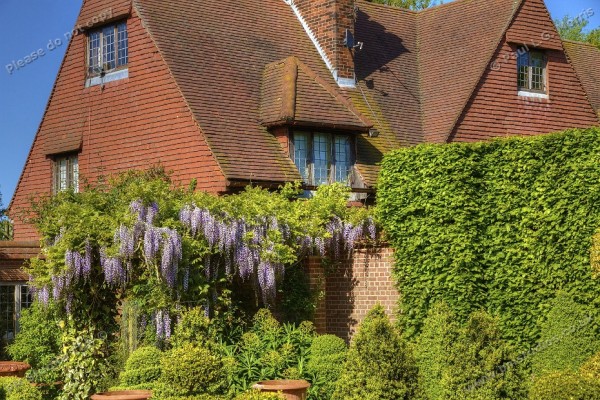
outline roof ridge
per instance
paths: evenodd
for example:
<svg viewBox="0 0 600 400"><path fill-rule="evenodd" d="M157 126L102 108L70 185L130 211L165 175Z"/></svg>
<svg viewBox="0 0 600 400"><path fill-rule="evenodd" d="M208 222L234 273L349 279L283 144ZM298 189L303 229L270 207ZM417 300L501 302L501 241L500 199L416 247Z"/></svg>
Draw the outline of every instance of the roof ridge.
<svg viewBox="0 0 600 400"><path fill-rule="evenodd" d="M570 43L574 44L581 45L589 46L598 50L599 52L600 50L600 48L593 44L588 42L580 41L568 39L562 39L560 40L564 43Z"/></svg>

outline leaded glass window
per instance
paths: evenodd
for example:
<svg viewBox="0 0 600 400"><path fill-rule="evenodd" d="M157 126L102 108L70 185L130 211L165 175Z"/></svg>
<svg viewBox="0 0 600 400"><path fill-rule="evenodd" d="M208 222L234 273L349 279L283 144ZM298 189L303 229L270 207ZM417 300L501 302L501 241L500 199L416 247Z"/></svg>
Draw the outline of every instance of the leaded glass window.
<svg viewBox="0 0 600 400"><path fill-rule="evenodd" d="M292 141L294 161L304 182L311 186L315 186L337 182L341 182L350 185L352 172L354 167L353 140L350 135L342 135L330 133L316 132L306 132L300 131L293 134Z"/></svg>
<svg viewBox="0 0 600 400"><path fill-rule="evenodd" d="M125 22L119 24L106 26L99 30L90 32L88 36L88 71L91 76L98 75L128 65L128 41L127 26Z"/></svg>
<svg viewBox="0 0 600 400"><path fill-rule="evenodd" d="M79 192L79 174L78 155L69 155L67 156L62 156L55 158L54 162L53 183L53 189L54 193L67 190L67 189L72 188L75 192Z"/></svg>
<svg viewBox="0 0 600 400"><path fill-rule="evenodd" d="M546 92L546 57L543 52L535 51L528 51L519 54L518 59L518 86L519 90L538 92Z"/></svg>

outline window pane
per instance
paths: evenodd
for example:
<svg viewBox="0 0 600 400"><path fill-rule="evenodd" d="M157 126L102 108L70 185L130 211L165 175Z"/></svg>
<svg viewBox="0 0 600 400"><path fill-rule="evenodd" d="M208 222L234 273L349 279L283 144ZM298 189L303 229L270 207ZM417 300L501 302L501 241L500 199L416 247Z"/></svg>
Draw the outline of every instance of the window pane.
<svg viewBox="0 0 600 400"><path fill-rule="evenodd" d="M128 38L127 27L126 23L122 23L117 26L118 34L118 61L117 65L120 66L128 64Z"/></svg>
<svg viewBox="0 0 600 400"><path fill-rule="evenodd" d="M89 72L91 73L98 72L100 64L99 53L100 55L100 32L94 32L89 34Z"/></svg>
<svg viewBox="0 0 600 400"><path fill-rule="evenodd" d="M531 69L531 89L538 90L544 90L544 72L545 62L543 54L538 52L532 52L530 57Z"/></svg>
<svg viewBox="0 0 600 400"><path fill-rule="evenodd" d="M304 182L311 183L312 179L311 181L309 174L309 158L308 160L309 153L308 146L309 138L308 134L304 133L294 133L294 160L297 167Z"/></svg>
<svg viewBox="0 0 600 400"><path fill-rule="evenodd" d="M79 192L79 183L78 185L79 175L78 158L79 157L75 156L70 158L70 165L71 169L70 173L72 180L70 183L70 185L73 189L75 192Z"/></svg>
<svg viewBox="0 0 600 400"><path fill-rule="evenodd" d="M351 170L352 163L351 154L351 141L349 136L342 136L336 135L334 143L335 149L335 182L349 183L349 177Z"/></svg>
<svg viewBox="0 0 600 400"><path fill-rule="evenodd" d="M329 183L330 163L330 135L315 132L313 142L314 183L316 185L326 184Z"/></svg>
<svg viewBox="0 0 600 400"><path fill-rule="evenodd" d="M29 286L25 285L21 285L20 288L21 306L21 310L25 309L30 307L33 302L33 297L30 290Z"/></svg>
<svg viewBox="0 0 600 400"><path fill-rule="evenodd" d="M115 30L114 26L105 27L102 31L102 40L103 48L102 46L103 66L107 69L112 69L116 67L115 60Z"/></svg>
<svg viewBox="0 0 600 400"><path fill-rule="evenodd" d="M0 328L3 340L12 340L15 335L15 326L16 328L15 319L15 286L0 286Z"/></svg>
<svg viewBox="0 0 600 400"><path fill-rule="evenodd" d="M528 89L529 87L528 81L529 81L528 75L529 73L529 53L526 52L522 54L519 54L518 59L518 85L519 89Z"/></svg>
<svg viewBox="0 0 600 400"><path fill-rule="evenodd" d="M67 189L68 187L67 176L67 160L66 158L62 158L57 162L59 163L58 168L58 173L59 177L58 184L59 182L58 187L57 189L61 191Z"/></svg>

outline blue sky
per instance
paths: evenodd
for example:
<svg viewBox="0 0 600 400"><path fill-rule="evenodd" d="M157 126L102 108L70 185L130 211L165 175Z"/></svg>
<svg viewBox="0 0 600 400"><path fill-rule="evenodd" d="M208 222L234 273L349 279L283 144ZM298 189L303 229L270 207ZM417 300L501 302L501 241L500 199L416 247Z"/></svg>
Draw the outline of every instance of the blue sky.
<svg viewBox="0 0 600 400"><path fill-rule="evenodd" d="M0 0L0 88L0 167L0 190L5 207L11 199L32 142L40 122L65 51L64 35L73 28L81 5L81 0L37 0L33 1L13 0ZM590 8L596 12L590 20L590 27L600 27L600 5L597 0L545 0L554 19L561 18L567 14L575 16ZM8 73L9 65L40 49L45 54L24 67L17 70L13 65L13 73ZM62 43L49 51L49 42L59 38Z"/></svg>

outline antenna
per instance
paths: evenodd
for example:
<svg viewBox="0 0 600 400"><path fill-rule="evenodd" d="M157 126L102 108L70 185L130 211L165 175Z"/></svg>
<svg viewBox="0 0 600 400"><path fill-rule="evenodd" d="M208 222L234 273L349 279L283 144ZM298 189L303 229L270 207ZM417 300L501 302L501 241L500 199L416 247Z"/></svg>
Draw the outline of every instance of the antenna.
<svg viewBox="0 0 600 400"><path fill-rule="evenodd" d="M353 33L348 29L346 29L345 36L343 43L347 48L352 49L357 49L358 51L362 50L363 46L363 42L356 42Z"/></svg>

